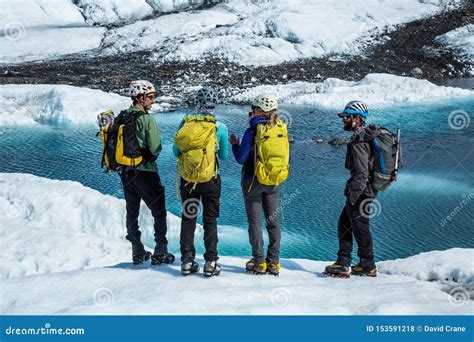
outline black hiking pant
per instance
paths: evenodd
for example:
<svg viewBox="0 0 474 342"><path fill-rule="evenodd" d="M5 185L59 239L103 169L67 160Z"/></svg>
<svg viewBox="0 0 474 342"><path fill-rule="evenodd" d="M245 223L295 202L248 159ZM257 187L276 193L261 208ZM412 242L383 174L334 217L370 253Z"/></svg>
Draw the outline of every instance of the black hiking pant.
<svg viewBox="0 0 474 342"><path fill-rule="evenodd" d="M121 177L126 205L126 222L127 234L126 239L130 241L132 245L132 254L144 253L144 247L140 239L141 234L139 227L138 220L141 200L143 200L147 206L151 211L154 221L155 254L162 254L167 253L167 248L168 242L166 238L167 229L166 216L165 192L158 173L154 172L134 170L131 170L122 172Z"/></svg>
<svg viewBox="0 0 474 342"><path fill-rule="evenodd" d="M203 219L204 241L205 250L204 259L207 261L218 261L218 256L217 245L218 241L217 222L220 210L221 182L219 174L217 178L213 178L209 181L204 183L198 183L192 190L194 183L189 184L182 178L181 183L180 191L182 202L182 215L180 239L181 259L182 262L189 262L194 260L195 256L194 236L196 227L197 217L199 213L200 203L202 203L203 211L202 215Z"/></svg>
<svg viewBox="0 0 474 342"><path fill-rule="evenodd" d="M350 266L352 258L353 235L358 246L358 255L363 268L373 268L375 267L372 238L369 226L369 216L367 210L373 199L365 196L361 196L355 205L351 205L348 199L340 215L338 225L338 233L339 247L337 263L346 266Z"/></svg>

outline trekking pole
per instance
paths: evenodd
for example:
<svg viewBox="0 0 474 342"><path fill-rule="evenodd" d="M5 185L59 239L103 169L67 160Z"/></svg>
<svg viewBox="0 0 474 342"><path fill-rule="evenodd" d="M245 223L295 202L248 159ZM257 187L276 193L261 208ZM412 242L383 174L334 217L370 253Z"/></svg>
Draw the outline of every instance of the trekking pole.
<svg viewBox="0 0 474 342"><path fill-rule="evenodd" d="M397 178L398 171L399 165L400 146L400 129L399 125L397 129L396 146L396 151L395 162L395 166L394 170L393 179L396 180Z"/></svg>

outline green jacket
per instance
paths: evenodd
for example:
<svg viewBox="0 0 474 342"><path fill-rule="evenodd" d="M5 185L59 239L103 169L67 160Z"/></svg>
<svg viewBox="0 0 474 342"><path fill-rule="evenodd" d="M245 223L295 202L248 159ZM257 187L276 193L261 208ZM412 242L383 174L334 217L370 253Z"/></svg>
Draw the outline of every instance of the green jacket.
<svg viewBox="0 0 474 342"><path fill-rule="evenodd" d="M156 120L150 115L147 113L138 118L136 122L136 136L139 147L144 149L148 148L153 155L158 156L162 149L159 129ZM140 166L136 169L143 171L158 172L158 167L156 161L154 161ZM127 111L142 111L142 110L132 105Z"/></svg>

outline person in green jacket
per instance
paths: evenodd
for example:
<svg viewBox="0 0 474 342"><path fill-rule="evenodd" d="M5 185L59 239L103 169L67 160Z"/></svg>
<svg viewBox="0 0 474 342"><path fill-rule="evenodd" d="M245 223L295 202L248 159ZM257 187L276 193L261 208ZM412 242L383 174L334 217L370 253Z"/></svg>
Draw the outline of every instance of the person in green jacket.
<svg viewBox="0 0 474 342"><path fill-rule="evenodd" d="M135 122L136 126L136 137L139 148L142 152L146 151L148 162L140 165L135 168L126 168L120 173L126 204L126 222L127 234L126 239L132 243L132 259L134 264L139 264L151 258L152 265L169 264L174 262L175 258L167 249L168 242L166 236L167 231L165 195L164 188L159 177L156 159L162 149L158 125L154 118L148 113L155 101L156 89L149 81L137 80L130 83L129 94L133 102L126 114L138 116ZM146 251L140 238L141 234L139 228L138 221L141 199L151 211L154 221L154 236L156 245L153 253Z"/></svg>

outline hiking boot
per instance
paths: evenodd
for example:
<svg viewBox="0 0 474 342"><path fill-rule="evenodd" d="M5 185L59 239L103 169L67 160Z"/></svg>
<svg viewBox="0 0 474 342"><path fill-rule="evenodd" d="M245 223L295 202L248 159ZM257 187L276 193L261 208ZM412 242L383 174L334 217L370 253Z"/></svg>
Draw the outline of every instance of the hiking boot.
<svg viewBox="0 0 474 342"><path fill-rule="evenodd" d="M152 254L148 251L143 251L145 252L141 253L132 254L132 261L134 265L138 265L143 263L144 261L148 261L150 258Z"/></svg>
<svg viewBox="0 0 474 342"><path fill-rule="evenodd" d="M348 267L337 263L334 263L334 264L326 266L324 271L323 274L333 277L336 277L347 278L350 276L351 272L351 268Z"/></svg>
<svg viewBox="0 0 474 342"><path fill-rule="evenodd" d="M190 262L183 262L181 265L181 271L182 275L186 276L199 271L199 265L197 262L193 261L188 261Z"/></svg>
<svg viewBox="0 0 474 342"><path fill-rule="evenodd" d="M169 253L166 253L162 254L158 254L160 255L154 254L151 257L151 265L171 264L175 261L175 257L173 254Z"/></svg>
<svg viewBox="0 0 474 342"><path fill-rule="evenodd" d="M280 271L280 263L272 263L268 261L267 262L267 267L266 272L272 275L278 276Z"/></svg>
<svg viewBox="0 0 474 342"><path fill-rule="evenodd" d="M353 275L364 276L376 277L377 275L377 270L375 266L373 267L364 267L359 263L351 267L351 272Z"/></svg>
<svg viewBox="0 0 474 342"><path fill-rule="evenodd" d="M215 261L206 261L203 269L204 277L208 277L217 276L220 274L221 270L221 266Z"/></svg>
<svg viewBox="0 0 474 342"><path fill-rule="evenodd" d="M252 257L246 264L246 272L256 274L265 274L267 270L267 265L265 261L261 263L255 263L255 261Z"/></svg>

